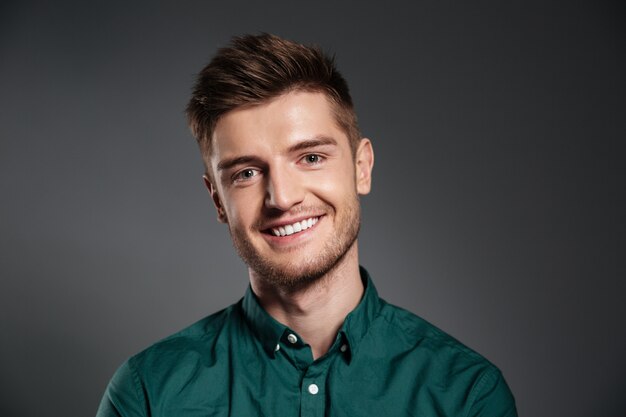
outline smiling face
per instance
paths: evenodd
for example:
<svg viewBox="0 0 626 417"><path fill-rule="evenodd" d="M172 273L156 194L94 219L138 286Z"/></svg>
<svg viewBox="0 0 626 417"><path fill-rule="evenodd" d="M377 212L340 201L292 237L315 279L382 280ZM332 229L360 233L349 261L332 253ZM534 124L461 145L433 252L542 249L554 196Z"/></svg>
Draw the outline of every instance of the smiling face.
<svg viewBox="0 0 626 417"><path fill-rule="evenodd" d="M345 258L345 254L352 250L356 251L355 243L359 228L360 211L358 195L369 193L373 155L369 140L363 138L353 155L345 131L338 127L331 105L324 94L294 90L263 104L230 111L221 117L214 130L209 164L212 180L205 179L218 212L218 219L227 223L236 249L253 274L273 285L292 288L314 281L324 275Z"/></svg>

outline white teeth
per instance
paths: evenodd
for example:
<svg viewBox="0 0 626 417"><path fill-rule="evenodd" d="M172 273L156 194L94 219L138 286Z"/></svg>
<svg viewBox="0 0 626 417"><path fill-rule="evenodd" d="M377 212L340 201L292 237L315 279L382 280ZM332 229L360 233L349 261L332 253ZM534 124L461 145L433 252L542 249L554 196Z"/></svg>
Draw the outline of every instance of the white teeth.
<svg viewBox="0 0 626 417"><path fill-rule="evenodd" d="M280 226L280 227L271 229L273 234L276 236L287 236L296 233L300 232L309 228L316 224L319 219L318 217L314 217L316 218L311 218L297 222L291 225Z"/></svg>

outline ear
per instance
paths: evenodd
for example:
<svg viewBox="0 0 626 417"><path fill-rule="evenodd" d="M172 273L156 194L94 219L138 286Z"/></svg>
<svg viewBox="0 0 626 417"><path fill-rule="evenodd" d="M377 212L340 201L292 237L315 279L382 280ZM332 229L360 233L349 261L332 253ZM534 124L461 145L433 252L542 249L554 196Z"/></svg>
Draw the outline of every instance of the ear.
<svg viewBox="0 0 626 417"><path fill-rule="evenodd" d="M217 189L213 184L207 174L204 174L203 177L204 182L207 189L215 206L217 213L217 220L222 223L227 223L227 217L223 206L220 199Z"/></svg>
<svg viewBox="0 0 626 417"><path fill-rule="evenodd" d="M356 186L358 194L365 195L369 193L371 188L371 176L374 163L374 154L371 142L368 138L362 138L356 151L355 161L356 177Z"/></svg>

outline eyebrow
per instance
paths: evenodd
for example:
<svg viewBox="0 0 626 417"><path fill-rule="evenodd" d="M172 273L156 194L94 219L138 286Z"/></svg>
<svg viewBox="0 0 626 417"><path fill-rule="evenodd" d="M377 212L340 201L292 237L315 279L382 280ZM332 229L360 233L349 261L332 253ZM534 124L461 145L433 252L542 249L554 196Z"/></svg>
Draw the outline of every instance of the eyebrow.
<svg viewBox="0 0 626 417"><path fill-rule="evenodd" d="M254 156L242 156L223 160L218 163L217 168L218 171L227 170L235 166L243 164L247 164L253 162L258 162L258 158Z"/></svg>
<svg viewBox="0 0 626 417"><path fill-rule="evenodd" d="M337 142L334 138L325 136L318 136L311 139L304 140L295 144L288 148L287 153L291 153L317 147L331 145L337 145ZM219 162L217 166L218 171L228 170L238 165L248 164L252 162L259 162L259 158L251 155L244 155L242 156L225 159Z"/></svg>
<svg viewBox="0 0 626 417"><path fill-rule="evenodd" d="M289 153L308 149L321 146L330 145L337 145L337 141L334 138L326 136L318 136L311 139L304 140L290 147L288 150Z"/></svg>

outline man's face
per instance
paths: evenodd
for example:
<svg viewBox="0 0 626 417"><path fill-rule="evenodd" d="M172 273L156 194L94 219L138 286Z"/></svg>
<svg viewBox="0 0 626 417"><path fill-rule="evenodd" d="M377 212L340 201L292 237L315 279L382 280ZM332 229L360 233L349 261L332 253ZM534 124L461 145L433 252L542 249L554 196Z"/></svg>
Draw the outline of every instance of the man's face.
<svg viewBox="0 0 626 417"><path fill-rule="evenodd" d="M329 102L324 94L298 91L285 94L261 105L234 110L221 117L214 130L210 166L213 180L207 184L218 210L218 218L227 223L235 246L241 257L254 272L269 283L285 287L293 287L313 281L332 269L352 247L358 234L360 214L358 195L369 193L373 154L369 140L363 139L353 156L346 133L338 127Z"/></svg>

